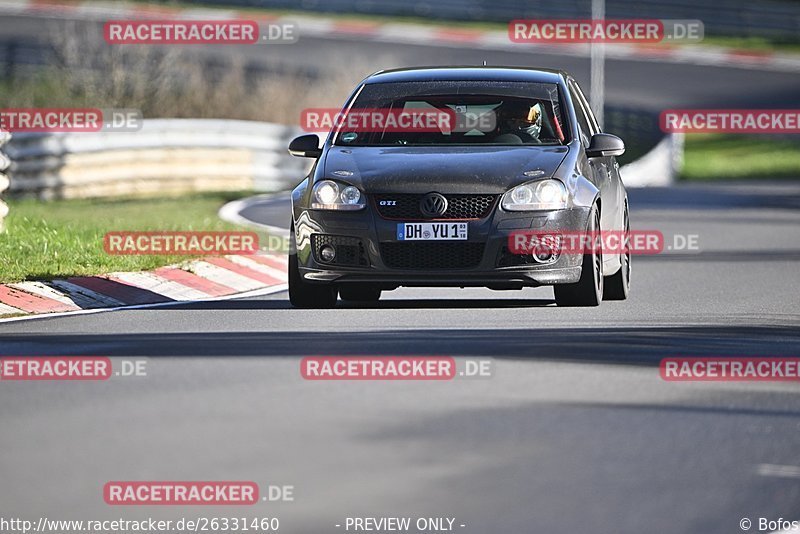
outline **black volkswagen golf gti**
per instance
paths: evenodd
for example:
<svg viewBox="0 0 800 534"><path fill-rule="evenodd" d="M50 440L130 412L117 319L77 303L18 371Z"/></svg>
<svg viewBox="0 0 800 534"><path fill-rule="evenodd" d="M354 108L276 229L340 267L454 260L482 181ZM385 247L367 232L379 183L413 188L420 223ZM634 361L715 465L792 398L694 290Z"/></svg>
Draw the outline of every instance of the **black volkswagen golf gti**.
<svg viewBox="0 0 800 534"><path fill-rule="evenodd" d="M308 176L292 192L291 250L289 260L289 293L292 304L299 307L331 307L340 298L350 301L378 301L382 292L402 286L486 287L497 290L552 285L558 306L596 306L603 300L627 299L630 281L630 253L625 245L610 252L602 247L603 239L580 239L583 249L563 247L560 236L579 232L592 237L611 230L626 238L629 232L628 201L615 158L625 150L621 139L602 132L578 83L566 72L540 69L479 67L404 69L377 72L363 81L350 96L321 148L317 135L304 135L290 142L290 154L316 159ZM513 246L519 235L526 236L525 247Z"/></svg>

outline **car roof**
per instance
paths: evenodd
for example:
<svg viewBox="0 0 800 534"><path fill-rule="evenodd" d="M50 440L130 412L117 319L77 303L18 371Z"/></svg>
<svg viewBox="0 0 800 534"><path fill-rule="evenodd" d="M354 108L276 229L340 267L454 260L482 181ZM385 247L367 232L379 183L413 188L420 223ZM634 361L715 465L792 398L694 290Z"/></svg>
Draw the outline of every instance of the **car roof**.
<svg viewBox="0 0 800 534"><path fill-rule="evenodd" d="M491 67L459 66L457 67L440 67L406 68L380 71L375 73L364 80L365 84L401 82L450 81L504 81L554 83L558 83L561 78L567 79L571 77L565 71L537 68L515 67Z"/></svg>

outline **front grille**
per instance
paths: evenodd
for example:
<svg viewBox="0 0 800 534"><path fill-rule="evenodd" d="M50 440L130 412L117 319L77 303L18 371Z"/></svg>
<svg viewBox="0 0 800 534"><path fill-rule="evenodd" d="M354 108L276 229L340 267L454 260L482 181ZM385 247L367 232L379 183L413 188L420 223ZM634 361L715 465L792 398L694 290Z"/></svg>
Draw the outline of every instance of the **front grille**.
<svg viewBox="0 0 800 534"><path fill-rule="evenodd" d="M467 269L477 267L482 260L485 244L473 242L412 242L408 243L390 242L380 243L382 258L387 267L395 269Z"/></svg>
<svg viewBox="0 0 800 534"><path fill-rule="evenodd" d="M473 194L450 194L445 196L448 202L448 208L442 216L437 218L450 220L459 219L480 219L489 215L499 195ZM424 220L428 219L421 212L419 206L421 199L426 195L418 194L379 194L374 196L375 205L380 216L387 219L408 220ZM394 202L394 205L381 205L381 202Z"/></svg>
<svg viewBox="0 0 800 534"><path fill-rule="evenodd" d="M321 234L311 234L312 246L314 253L315 260L319 263L329 265L368 267L369 262L365 247L362 240L354 237L341 236ZM334 246L336 251L335 259L331 262L325 262L321 260L320 251L321 247L326 244Z"/></svg>

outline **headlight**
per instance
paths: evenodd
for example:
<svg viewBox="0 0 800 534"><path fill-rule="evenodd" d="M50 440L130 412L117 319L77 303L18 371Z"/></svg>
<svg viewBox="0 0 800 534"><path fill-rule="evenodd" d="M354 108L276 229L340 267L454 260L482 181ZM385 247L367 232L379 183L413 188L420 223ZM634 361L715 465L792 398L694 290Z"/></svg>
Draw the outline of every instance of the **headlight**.
<svg viewBox="0 0 800 534"><path fill-rule="evenodd" d="M343 203L350 205L356 205L360 203L361 197L361 193L356 187L352 186L347 186L341 191L340 198Z"/></svg>
<svg viewBox="0 0 800 534"><path fill-rule="evenodd" d="M364 208L363 196L357 187L341 184L331 180L322 180L315 185L313 189L313 201L311 207L315 209L338 210L358 210Z"/></svg>
<svg viewBox="0 0 800 534"><path fill-rule="evenodd" d="M567 204L567 191L562 182L554 179L546 179L522 184L510 190L502 198L502 208L509 211L525 211L559 209L565 208Z"/></svg>

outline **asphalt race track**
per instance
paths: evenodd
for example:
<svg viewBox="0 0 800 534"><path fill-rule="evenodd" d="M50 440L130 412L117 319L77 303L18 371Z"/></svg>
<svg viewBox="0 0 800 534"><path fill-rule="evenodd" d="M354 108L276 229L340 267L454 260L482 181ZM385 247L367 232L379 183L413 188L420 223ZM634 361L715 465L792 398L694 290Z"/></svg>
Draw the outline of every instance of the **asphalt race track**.
<svg viewBox="0 0 800 534"><path fill-rule="evenodd" d="M800 186L788 184L689 186L631 191L633 228L662 230L668 241L674 234L698 234L700 250L634 258L633 292L629 302L606 302L598 309L558 309L547 287L522 291L401 289L387 294L379 304L366 310L342 303L333 311L292 310L284 292L261 298L198 303L0 324L0 352L5 355L104 355L147 360L147 377L114 377L106 382L4 383L0 390L5 429L0 433L0 503L20 516L46 514L64 519L169 516L161 507L113 508L102 502L102 485L109 480L244 480L295 486L295 502L258 504L246 513L278 515L284 532L336 532L346 515L453 516L460 532L737 532L741 517L798 517L800 509L800 399L792 383L672 383L659 378L658 362L663 356L797 355L800 350L800 316L796 309L800 277ZM308 382L299 376L302 355L377 355L450 355L493 360L493 376L440 382ZM267 223L271 210L285 216L285 200L255 208Z"/></svg>

